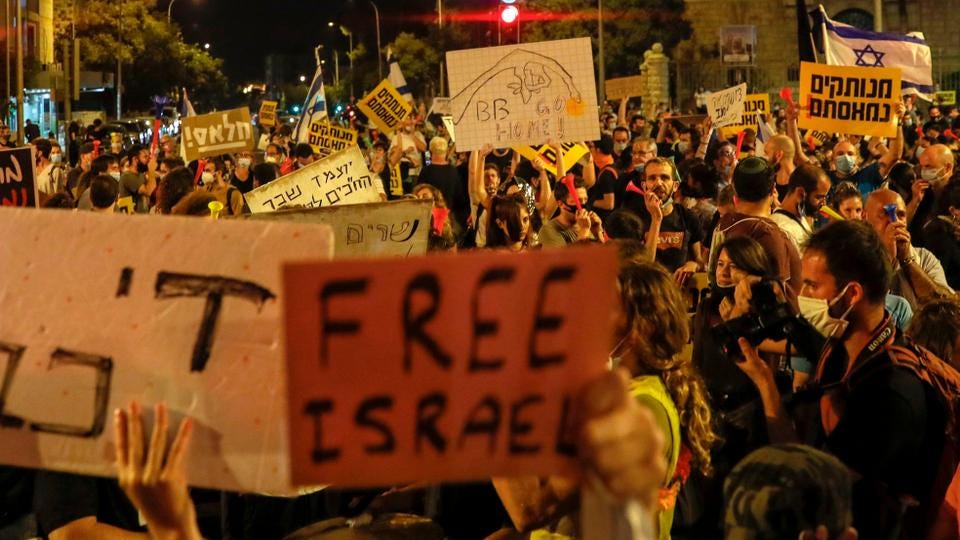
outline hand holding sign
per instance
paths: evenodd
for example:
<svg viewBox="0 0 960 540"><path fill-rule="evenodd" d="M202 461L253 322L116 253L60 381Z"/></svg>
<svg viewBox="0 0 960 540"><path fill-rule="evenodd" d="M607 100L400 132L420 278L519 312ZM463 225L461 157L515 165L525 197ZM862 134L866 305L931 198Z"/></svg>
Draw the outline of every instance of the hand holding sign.
<svg viewBox="0 0 960 540"><path fill-rule="evenodd" d="M746 82L741 84L718 92L714 92L709 95L707 99L708 112L713 122L714 126L719 128L736 123L740 120L744 107L744 101L747 95L746 86Z"/></svg>

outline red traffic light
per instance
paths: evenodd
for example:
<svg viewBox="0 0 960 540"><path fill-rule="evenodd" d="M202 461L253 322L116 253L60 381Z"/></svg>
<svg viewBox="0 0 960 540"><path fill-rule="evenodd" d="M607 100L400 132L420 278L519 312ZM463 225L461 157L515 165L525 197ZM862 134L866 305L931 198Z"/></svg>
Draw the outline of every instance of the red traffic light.
<svg viewBox="0 0 960 540"><path fill-rule="evenodd" d="M500 14L501 19L503 23L507 24L511 24L515 22L519 16L519 9L514 5L507 5L502 7Z"/></svg>

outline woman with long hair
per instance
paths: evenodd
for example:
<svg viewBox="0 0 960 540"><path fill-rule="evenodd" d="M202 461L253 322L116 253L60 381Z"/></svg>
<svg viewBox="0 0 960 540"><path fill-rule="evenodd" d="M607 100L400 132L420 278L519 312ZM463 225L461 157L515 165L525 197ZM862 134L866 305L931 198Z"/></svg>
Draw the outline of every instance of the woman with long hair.
<svg viewBox="0 0 960 540"><path fill-rule="evenodd" d="M459 241L459 230L456 221L452 219L446 202L441 191L430 184L421 183L414 186L412 190L413 197L423 200L429 200L433 202L433 209L447 210L442 218L436 213L432 214L430 235L428 241L428 251L456 251Z"/></svg>
<svg viewBox="0 0 960 540"><path fill-rule="evenodd" d="M506 248L512 251L521 251L536 245L536 237L531 224L531 217L524 198L518 194L503 196L494 196L491 201L490 211L484 216L487 220L486 231L486 246L490 248Z"/></svg>
<svg viewBox="0 0 960 540"><path fill-rule="evenodd" d="M684 298L672 275L656 263L642 261L626 263L621 270L619 280L622 311L615 326L615 336L620 337L611 355L614 362L628 370L633 378L630 391L639 404L648 408L663 431L667 452L667 472L662 485L658 515L659 539L669 539L677 496L690 471L694 468L706 477L713 473L711 448L717 440L712 424L712 415L705 385L691 360L684 358L680 353L689 341L689 319Z"/></svg>

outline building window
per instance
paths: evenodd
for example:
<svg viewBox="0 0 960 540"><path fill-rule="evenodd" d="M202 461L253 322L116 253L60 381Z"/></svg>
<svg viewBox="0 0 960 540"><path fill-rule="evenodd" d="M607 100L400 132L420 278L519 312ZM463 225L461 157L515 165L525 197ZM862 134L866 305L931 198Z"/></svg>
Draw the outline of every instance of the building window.
<svg viewBox="0 0 960 540"><path fill-rule="evenodd" d="M790 82L794 82L799 81L800 77L800 71L798 66L792 65L787 68L787 80Z"/></svg>
<svg viewBox="0 0 960 540"><path fill-rule="evenodd" d="M834 16L833 20L847 24L863 30L870 31L874 31L874 16L870 13L864 10L856 8L852 8L841 11Z"/></svg>

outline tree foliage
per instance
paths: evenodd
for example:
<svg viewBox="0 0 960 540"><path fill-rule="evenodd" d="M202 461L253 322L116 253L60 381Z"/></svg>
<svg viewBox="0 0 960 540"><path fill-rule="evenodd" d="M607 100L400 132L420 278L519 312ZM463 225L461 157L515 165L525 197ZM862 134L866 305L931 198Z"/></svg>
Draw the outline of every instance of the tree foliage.
<svg viewBox="0 0 960 540"><path fill-rule="evenodd" d="M398 62L408 86L415 97L422 98L431 85L435 85L439 75L439 63L441 57L435 39L431 40L421 38L407 32L401 32L389 46ZM384 67L384 78L388 72L388 67Z"/></svg>

